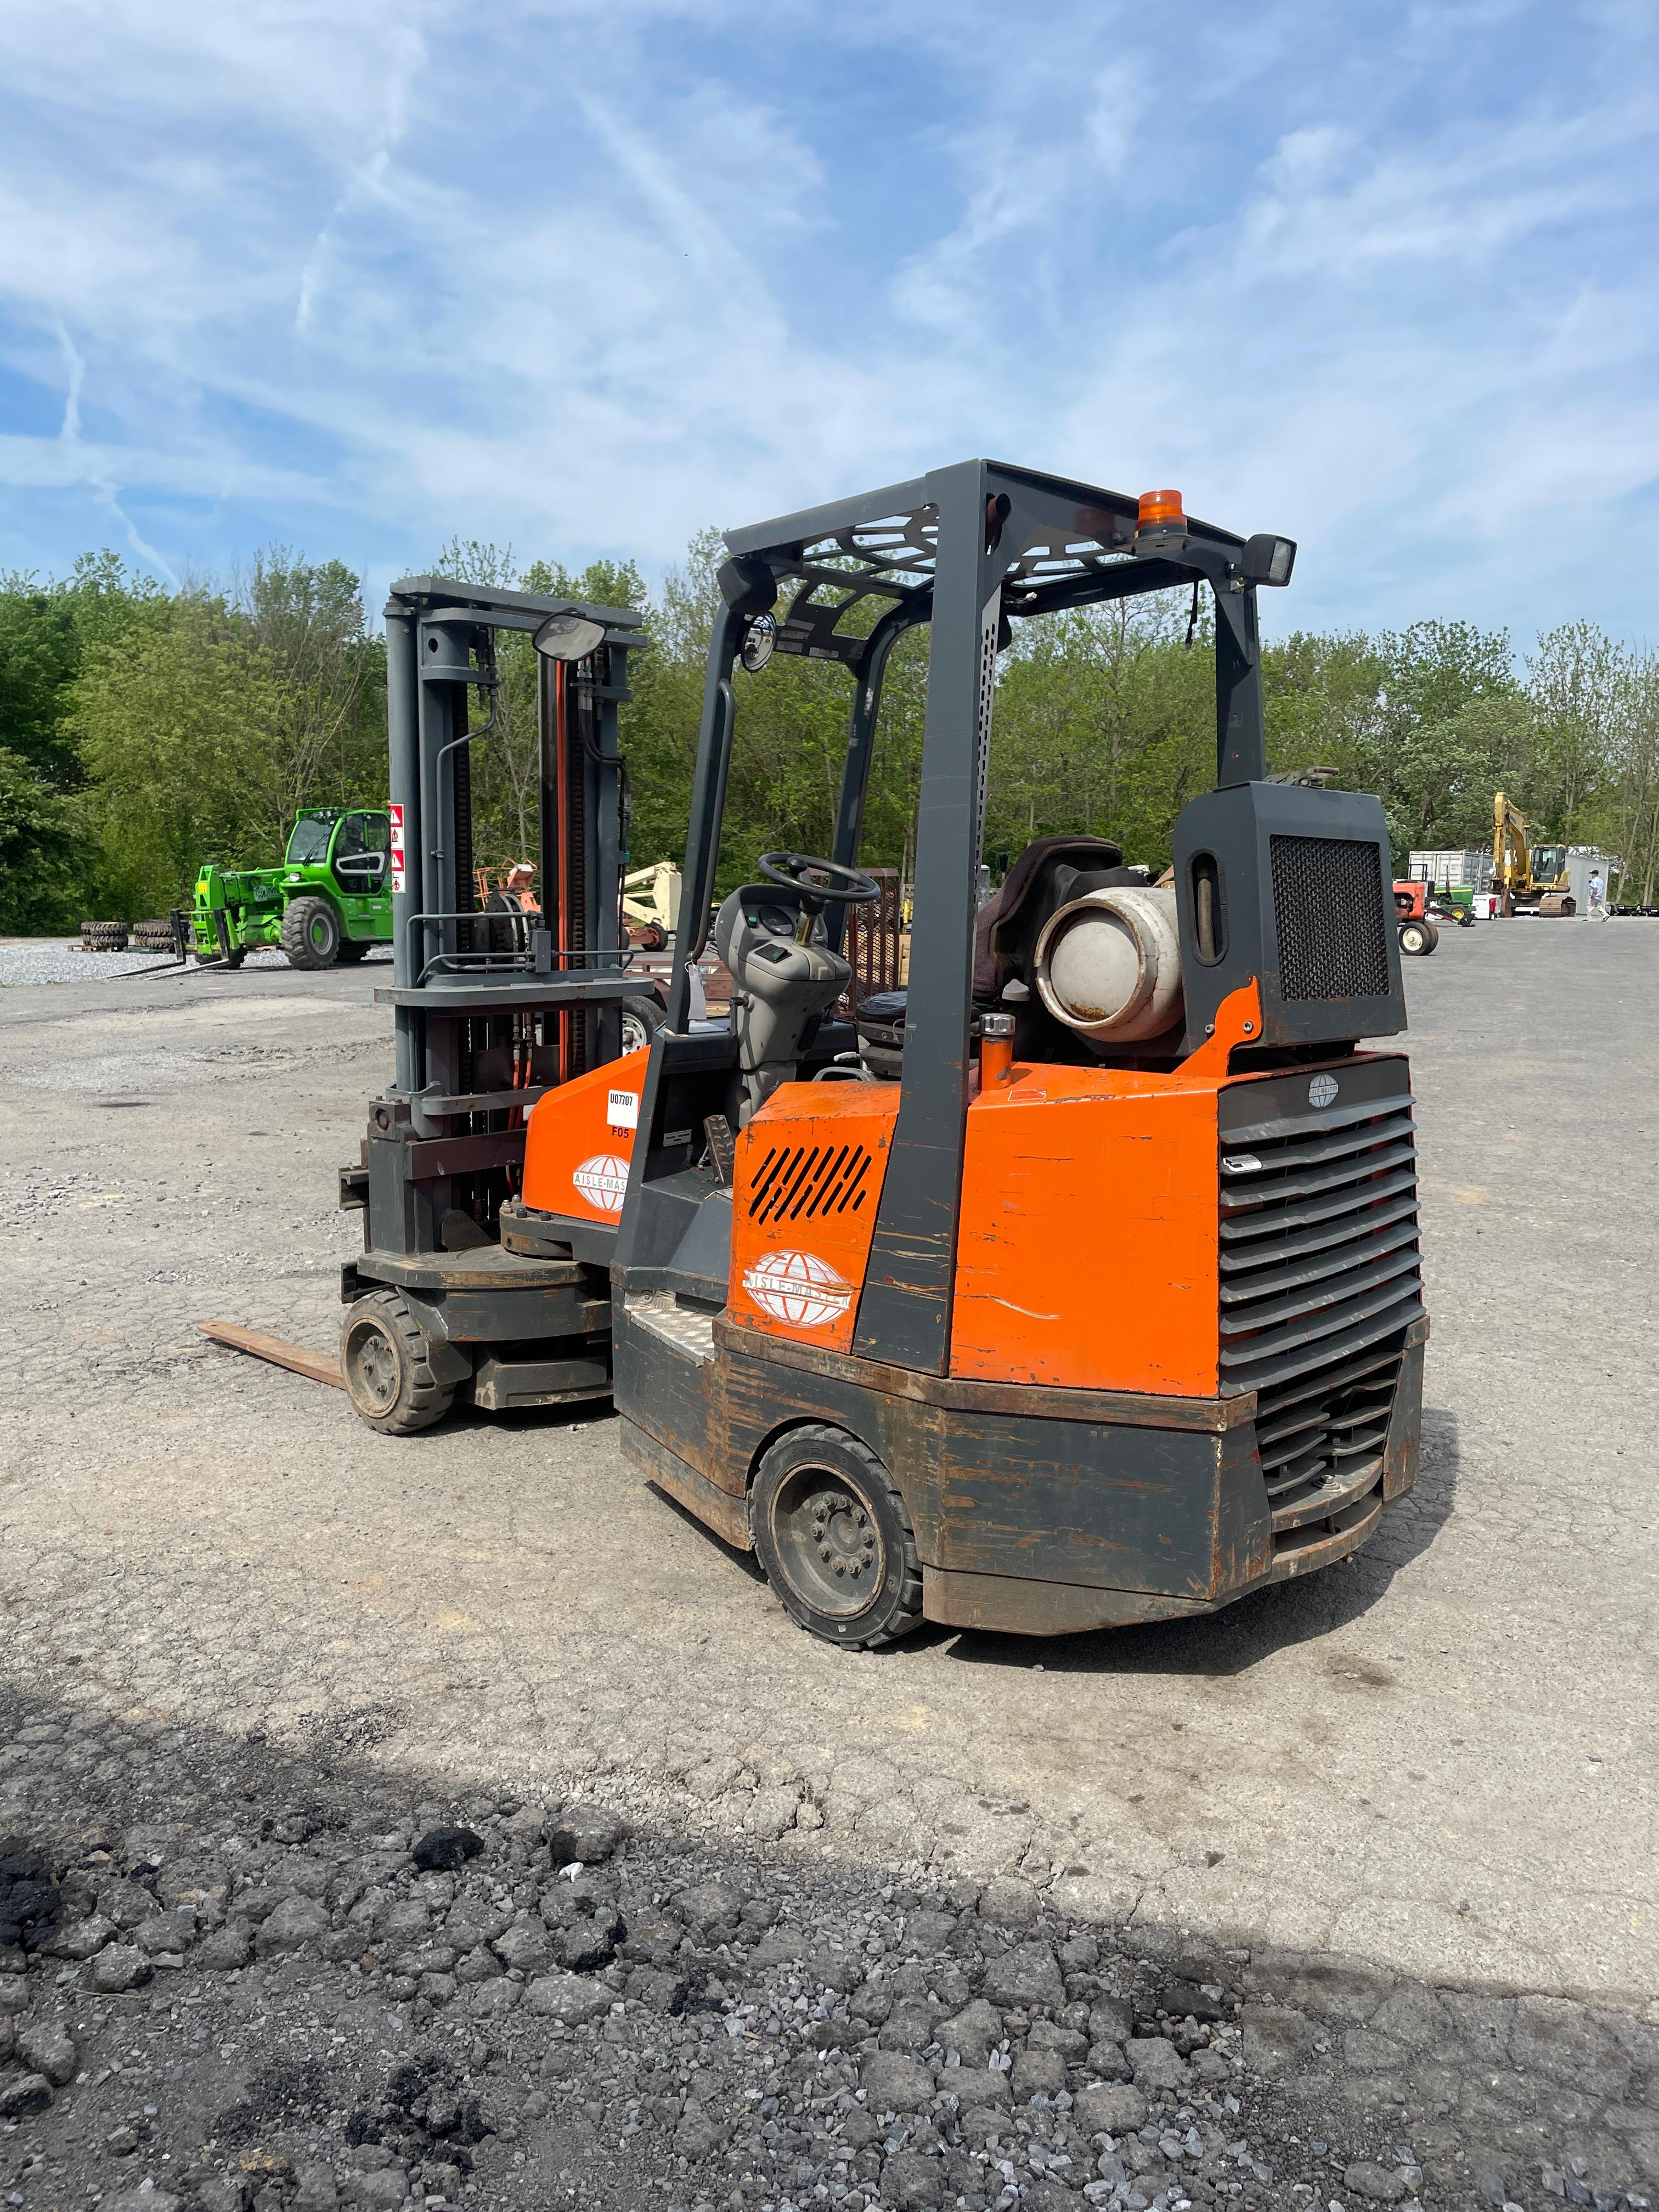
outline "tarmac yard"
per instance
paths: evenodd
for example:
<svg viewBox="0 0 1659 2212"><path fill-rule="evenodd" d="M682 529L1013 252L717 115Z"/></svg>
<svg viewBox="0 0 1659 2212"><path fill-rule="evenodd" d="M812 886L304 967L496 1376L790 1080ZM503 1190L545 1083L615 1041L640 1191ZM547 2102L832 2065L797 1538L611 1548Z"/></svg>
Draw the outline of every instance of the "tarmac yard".
<svg viewBox="0 0 1659 2212"><path fill-rule="evenodd" d="M1407 963L1431 1335L1421 1480L1358 1560L1194 1623L1030 1644L928 1628L892 1651L851 1658L802 1636L755 1575L622 1464L608 1412L492 1422L467 1413L413 1441L369 1434L337 1393L203 1343L193 1324L221 1316L332 1350L338 1269L359 1228L332 1200L389 1061L390 1019L371 1003L380 967L307 978L279 969L0 991L0 1068L8 1130L0 1212L10 1321L0 1469L0 1680L23 1727L113 1730L112 1773L220 1747L251 1833L281 1820L246 1761L262 1755L291 1801L299 1770L447 1803L602 1798L656 1849L755 1856L793 1882L975 1885L1018 1874L1066 1924L1114 1925L1130 1950L1321 1954L1386 1986L1569 1995L1631 2022L1659 2019L1659 1883L1654 1849L1656 1580L1655 1283L1659 1274L1659 924L1520 921L1446 932L1433 958ZM27 1759L0 1770L0 1838L43 1814L42 1781ZM1622 2186L1637 2187L1659 2130L1627 2139Z"/></svg>

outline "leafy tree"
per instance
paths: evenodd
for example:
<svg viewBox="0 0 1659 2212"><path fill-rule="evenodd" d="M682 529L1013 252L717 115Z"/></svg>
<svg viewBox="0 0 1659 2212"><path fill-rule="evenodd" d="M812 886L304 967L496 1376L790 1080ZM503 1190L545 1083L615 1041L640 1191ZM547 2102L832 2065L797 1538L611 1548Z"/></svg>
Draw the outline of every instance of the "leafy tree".
<svg viewBox="0 0 1659 2212"><path fill-rule="evenodd" d="M1187 647L1188 609L1165 594L1118 601L1020 626L1004 660L994 707L987 849L1016 852L1033 837L1073 829L1109 835L1123 846L1127 859L1161 869L1170 859L1170 830L1182 804L1212 780L1215 743L1212 636L1206 623Z"/></svg>
<svg viewBox="0 0 1659 2212"><path fill-rule="evenodd" d="M70 726L92 783L101 828L103 881L109 908L130 915L164 909L182 899L201 861L210 857L232 865L267 862L289 787L283 750L285 719L292 710L276 665L222 599L191 595L170 601L165 623L93 651L76 686Z"/></svg>
<svg viewBox="0 0 1659 2212"><path fill-rule="evenodd" d="M1407 731L1399 744L1387 805L1397 843L1403 850L1480 848L1491 840L1494 791L1514 781L1514 765L1527 757L1534 724L1526 696L1510 691L1477 697L1443 720L1421 722Z"/></svg>
<svg viewBox="0 0 1659 2212"><path fill-rule="evenodd" d="M240 630L274 683L277 709L258 777L275 859L300 808L319 804L383 803L386 782L383 647L368 638L359 578L337 560L313 564L283 546L257 550L246 573L237 580L234 602Z"/></svg>
<svg viewBox="0 0 1659 2212"><path fill-rule="evenodd" d="M32 764L37 773L59 789L74 788L82 780L81 763L66 725L73 687L88 650L115 641L137 625L155 619L166 600L152 578L130 574L118 557L107 550L80 556L69 580L40 581L31 574L0 575L0 744Z"/></svg>
<svg viewBox="0 0 1659 2212"><path fill-rule="evenodd" d="M1522 788L1525 805L1561 839L1577 841L1587 827L1595 797L1613 772L1629 708L1633 663L1629 652L1587 620L1559 626L1541 636L1527 662L1527 687L1536 717L1536 741Z"/></svg>
<svg viewBox="0 0 1659 2212"><path fill-rule="evenodd" d="M1615 746L1617 786L1607 809L1613 844L1623 862L1621 901L1651 907L1659 872L1659 656L1650 652L1632 659L1626 672L1624 713Z"/></svg>
<svg viewBox="0 0 1659 2212"><path fill-rule="evenodd" d="M81 796L60 792L40 775L34 763L10 750L0 748L0 931L27 935L73 926L94 875L94 854L88 847L88 805Z"/></svg>

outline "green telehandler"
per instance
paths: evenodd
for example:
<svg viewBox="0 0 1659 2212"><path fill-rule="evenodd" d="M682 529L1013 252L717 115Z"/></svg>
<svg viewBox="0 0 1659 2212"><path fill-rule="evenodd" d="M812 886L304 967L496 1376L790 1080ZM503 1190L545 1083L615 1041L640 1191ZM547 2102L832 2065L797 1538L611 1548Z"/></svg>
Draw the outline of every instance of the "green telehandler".
<svg viewBox="0 0 1659 2212"><path fill-rule="evenodd" d="M298 814L282 866L258 869L225 868L207 861L198 871L189 917L191 947L198 963L240 967L250 950L280 946L293 968L317 970L362 957L375 943L389 943L392 935L390 817L386 809L308 809Z"/></svg>

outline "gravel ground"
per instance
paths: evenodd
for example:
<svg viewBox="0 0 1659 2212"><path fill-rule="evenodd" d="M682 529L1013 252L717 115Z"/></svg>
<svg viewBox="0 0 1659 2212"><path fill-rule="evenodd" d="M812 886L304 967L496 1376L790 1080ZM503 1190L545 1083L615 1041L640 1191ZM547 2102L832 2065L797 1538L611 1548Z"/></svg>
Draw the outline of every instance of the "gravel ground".
<svg viewBox="0 0 1659 2212"><path fill-rule="evenodd" d="M172 955L133 952L88 952L74 941L64 939L0 939L0 988L108 981L168 966ZM243 969L288 968L286 956L276 949L249 952Z"/></svg>
<svg viewBox="0 0 1659 2212"><path fill-rule="evenodd" d="M1650 2212L1644 2179L1659 2166L1659 2027L1556 2000L1497 2001L1147 1931L1125 1937L1070 1918L1020 1877L940 1883L915 1864L857 1873L801 1846L709 1856L586 1797L561 1805L493 1790L456 1802L392 1785L325 1728L302 1751L111 1715L91 1687L58 1703L6 1699L0 1816L13 1838L0 1867L0 2187L12 2207L102 2203L106 2212L320 2212L331 2206L848 2207L1127 2212L1389 2206Z"/></svg>
<svg viewBox="0 0 1659 2212"><path fill-rule="evenodd" d="M1172 2173L1163 2137L1081 2127L1090 2062L1097 2005L1127 1999L1133 2042L1190 2043L1154 2119L1199 2135L1180 2185L1279 2204L1435 2202L1589 2203L1651 2178L1659 1933L1653 1851L1655 1260L1659 932L1526 923L1456 933L1410 973L1433 1337L1423 1480L1358 1562L1197 1624L1039 1644L929 1631L890 1653L851 1661L798 1635L757 1578L622 1467L608 1419L462 1419L404 1444L368 1435L337 1395L203 1345L191 1323L216 1314L330 1346L353 1228L332 1194L387 1066L389 1024L363 976L253 971L9 994L0 1060L10 1141L0 1177L0 1247L14 1288L0 1459L0 1668L24 1725L0 1730L0 1833L64 1881L67 1918L118 1874L173 1912L166 1852L225 1874L184 1901L257 1932L252 1964L207 1970L190 1944L135 1995L82 1988L93 1967L54 1956L0 1984L81 2039L63 2093L0 2141L1 2191L58 2204L243 2164L274 2207L450 2191L453 2166L484 2199L599 2203L773 2203L881 2175L883 2202L1005 2193L950 2131L986 2094L866 2130L865 2037L808 2057L816 2011L846 2014L932 2071L929 2044L899 2044L986 1997L1034 2086L998 2140L1030 2204L1069 2203L1101 2156ZM585 2025L476 1988L434 1955L410 1973L338 1864L449 1820L484 1838L459 1877L544 1926L585 1893L629 1927L621 1960L579 1970L623 2008ZM775 1941L882 1960L899 2028L855 1996L673 1905L712 1882L782 1924ZM988 1951L1015 1934L975 1902L1000 1875L1030 1885L1065 1986L1005 2002ZM548 1812L573 1797L612 1804L631 1831L621 1850L568 1888L539 1860ZM399 2065L441 2059L455 2094L506 2100L493 2136L418 2124ZM259 1904L289 1869L330 1924L258 1954ZM1172 1980L1221 1990L1219 2018L1152 2033ZM646 1896L680 1926L659 1966L637 1950ZM780 2099L773 2152L750 2148L748 2087ZM402 1858L367 1882L406 1905L419 1883ZM819 2121L852 2144L844 2177L813 2148ZM640 1966L689 1982L684 2002L629 1980ZM43 2074L33 2037L0 2095ZM104 2154L106 2136L149 2124L133 2151Z"/></svg>

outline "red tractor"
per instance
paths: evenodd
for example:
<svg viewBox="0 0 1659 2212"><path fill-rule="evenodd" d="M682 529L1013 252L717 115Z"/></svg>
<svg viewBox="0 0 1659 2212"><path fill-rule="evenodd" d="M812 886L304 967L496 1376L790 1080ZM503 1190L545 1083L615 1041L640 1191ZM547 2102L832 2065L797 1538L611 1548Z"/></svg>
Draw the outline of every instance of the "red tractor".
<svg viewBox="0 0 1659 2212"><path fill-rule="evenodd" d="M1438 943L1438 921L1452 921L1462 927L1473 927L1475 922L1472 907L1468 910L1446 902L1431 884L1419 879L1397 879L1392 884L1400 949L1403 954L1424 957L1432 953Z"/></svg>

